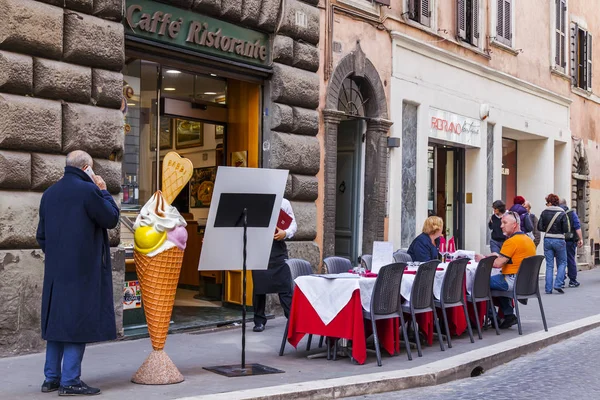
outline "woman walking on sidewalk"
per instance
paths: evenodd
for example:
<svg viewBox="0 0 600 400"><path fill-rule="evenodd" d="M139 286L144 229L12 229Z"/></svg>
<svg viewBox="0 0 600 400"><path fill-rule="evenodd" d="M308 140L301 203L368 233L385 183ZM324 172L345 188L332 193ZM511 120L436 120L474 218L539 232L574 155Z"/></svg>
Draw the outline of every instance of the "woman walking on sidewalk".
<svg viewBox="0 0 600 400"><path fill-rule="evenodd" d="M559 205L559 197L554 194L549 194L546 198L546 202L547 208L540 214L538 225L539 232L545 232L544 243L544 252L546 260L546 266L545 289L546 294L551 294L553 289L559 293L564 294L563 288L565 277L565 272L567 264L567 258L565 238L565 233L570 231L567 215ZM554 281L554 262L555 258L557 265L557 272L556 281Z"/></svg>

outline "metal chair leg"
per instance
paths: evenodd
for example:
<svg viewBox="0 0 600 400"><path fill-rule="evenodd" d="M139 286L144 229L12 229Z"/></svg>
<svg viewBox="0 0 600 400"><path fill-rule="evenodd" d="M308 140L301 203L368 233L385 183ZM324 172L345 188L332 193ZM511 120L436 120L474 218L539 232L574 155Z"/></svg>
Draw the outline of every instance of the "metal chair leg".
<svg viewBox="0 0 600 400"><path fill-rule="evenodd" d="M320 348L324 345L323 344L325 338L326 337L322 336L320 338L318 347Z"/></svg>
<svg viewBox="0 0 600 400"><path fill-rule="evenodd" d="M411 310L411 317L416 340L416 343L419 357L422 357L422 353L418 329L416 321L416 317L413 310L412 312Z"/></svg>
<svg viewBox="0 0 600 400"><path fill-rule="evenodd" d="M515 313L517 318L518 330L519 335L522 335L522 329L520 315L519 310L518 301L515 296L513 299L515 307Z"/></svg>
<svg viewBox="0 0 600 400"><path fill-rule="evenodd" d="M312 339L313 335L311 334L309 334L307 344L306 350L309 351L310 351Z"/></svg>
<svg viewBox="0 0 600 400"><path fill-rule="evenodd" d="M438 337L438 339L440 346L441 351L445 351L445 349L443 341L443 336L442 336L440 327L439 323L439 319L437 318L437 314L434 306L433 317L434 319L434 323Z"/></svg>
<svg viewBox="0 0 600 400"><path fill-rule="evenodd" d="M400 314L400 321L402 326L403 336L407 353L408 359L410 361L412 360L412 356L409 342L408 337L406 325L403 317L403 313L401 311Z"/></svg>
<svg viewBox="0 0 600 400"><path fill-rule="evenodd" d="M538 289L537 296L538 300L541 314L544 327L544 328L547 333L548 329L547 324L543 307L542 302L541 296L539 291Z"/></svg>
<svg viewBox="0 0 600 400"><path fill-rule="evenodd" d="M374 318L371 319L374 339L375 351L376 349L377 363L380 368L382 365L381 357L381 353L378 335L377 333L376 322Z"/></svg>
<svg viewBox="0 0 600 400"><path fill-rule="evenodd" d="M446 333L448 348L452 348L452 347L448 322L445 306L444 308L443 304L441 308L442 310L443 320L446 332ZM434 312L436 312L435 310L434 308Z"/></svg>
<svg viewBox="0 0 600 400"><path fill-rule="evenodd" d="M286 342L288 333L289 323L289 319L287 323L286 321L286 326L284 332L279 353L279 356L283 356Z"/></svg>
<svg viewBox="0 0 600 400"><path fill-rule="evenodd" d="M478 336L479 340L482 340L482 335L478 312L477 305L477 301L476 303L474 296L473 299L472 304L474 311L475 317L477 330L478 332Z"/></svg>
<svg viewBox="0 0 600 400"><path fill-rule="evenodd" d="M467 307L465 302L463 300L462 304L465 317L467 325L469 335L471 343L474 343L474 339L471 325L470 320L468 313Z"/></svg>
<svg viewBox="0 0 600 400"><path fill-rule="evenodd" d="M328 336L326 339L327 353L327 360L331 360L331 340Z"/></svg>
<svg viewBox="0 0 600 400"><path fill-rule="evenodd" d="M338 347L338 343L339 339L338 338L334 338L334 345L333 352L334 350L333 357L333 361L337 361Z"/></svg>
<svg viewBox="0 0 600 400"><path fill-rule="evenodd" d="M500 331L499 330L497 313L493 302L493 299L490 291L488 305L491 309L493 317L493 324L497 335L500 335Z"/></svg>

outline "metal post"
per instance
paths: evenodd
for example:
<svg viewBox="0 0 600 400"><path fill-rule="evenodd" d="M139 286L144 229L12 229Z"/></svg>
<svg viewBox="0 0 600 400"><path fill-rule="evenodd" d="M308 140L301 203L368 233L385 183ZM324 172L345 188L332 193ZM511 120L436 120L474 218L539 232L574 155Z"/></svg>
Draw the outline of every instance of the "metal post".
<svg viewBox="0 0 600 400"><path fill-rule="evenodd" d="M242 344L241 367L243 369L245 369L245 342L246 320L246 281L247 265L246 266L247 255L246 251L247 245L247 210L248 209L244 208L243 213L243 267L242 300Z"/></svg>

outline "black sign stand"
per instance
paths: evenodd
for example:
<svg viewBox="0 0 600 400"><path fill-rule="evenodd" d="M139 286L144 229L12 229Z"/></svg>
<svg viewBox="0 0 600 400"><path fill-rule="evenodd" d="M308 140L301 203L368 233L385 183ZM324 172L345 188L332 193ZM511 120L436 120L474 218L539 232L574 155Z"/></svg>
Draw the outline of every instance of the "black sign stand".
<svg viewBox="0 0 600 400"><path fill-rule="evenodd" d="M214 227L219 228L243 227L243 262L242 301L242 345L241 364L209 367L203 367L207 370L228 377L233 377L284 373L284 371L260 364L246 364L245 350L246 340L245 336L246 330L246 294L247 284L246 280L247 268L247 227L254 227L269 228L269 226L275 200L275 194L254 194L222 193L220 197Z"/></svg>

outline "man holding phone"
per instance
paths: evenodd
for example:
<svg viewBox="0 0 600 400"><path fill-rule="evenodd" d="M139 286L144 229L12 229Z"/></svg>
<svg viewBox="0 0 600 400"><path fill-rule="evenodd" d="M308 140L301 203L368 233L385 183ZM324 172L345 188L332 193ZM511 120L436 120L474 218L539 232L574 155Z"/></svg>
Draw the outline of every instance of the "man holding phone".
<svg viewBox="0 0 600 400"><path fill-rule="evenodd" d="M287 318L290 312L292 296L291 289L291 273L286 263L288 256L287 247L284 241L293 237L297 230L297 226L292 207L289 201L284 198L281 204L280 220L276 229L267 270L252 270L253 286L254 332L260 332L264 331L267 320L265 314L267 293L278 293L281 305Z"/></svg>
<svg viewBox="0 0 600 400"><path fill-rule="evenodd" d="M47 341L46 360L44 369L45 379L41 388L42 392L58 391L61 396L100 394L100 389L90 387L80 380L82 360L87 343L115 340L116 330L113 297L111 257L107 230L116 227L119 222L119 208L107 190L106 184L102 178L94 174L92 157L86 152L77 150L67 154L64 177L45 191L42 197L39 212L39 222L36 238L45 255L45 263L41 315L42 338Z"/></svg>

